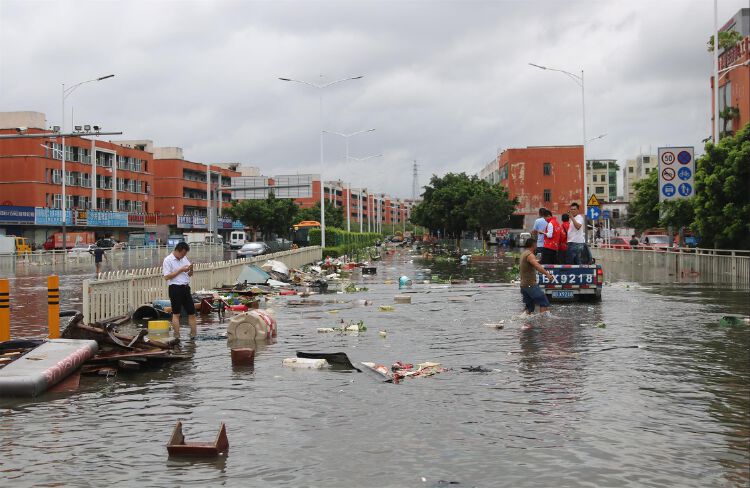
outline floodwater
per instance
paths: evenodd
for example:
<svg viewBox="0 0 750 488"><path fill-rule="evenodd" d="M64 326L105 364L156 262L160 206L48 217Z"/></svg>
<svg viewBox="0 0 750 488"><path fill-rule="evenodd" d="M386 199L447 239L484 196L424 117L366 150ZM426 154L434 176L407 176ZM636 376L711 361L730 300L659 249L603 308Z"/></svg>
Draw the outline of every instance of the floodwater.
<svg viewBox="0 0 750 488"><path fill-rule="evenodd" d="M183 346L193 358L156 371L121 374L112 379L82 377L80 390L72 394L48 394L33 400L0 400L0 484L11 486L344 486L349 487L536 486L748 486L750 439L750 327L720 328L717 323L722 314L750 314L748 290L692 285L617 282L605 285L602 302L554 305L553 316L526 321L515 318L522 308L518 287L507 282L512 258L472 262L468 267L449 262L424 262L404 252L379 262L377 276L358 280L369 291L310 297L277 297L267 305L275 311L279 326L277 343L258 347L254 370L232 368L222 322L203 322L197 342ZM317 370L289 370L280 364L297 351L346 352L353 362L370 361L381 363L438 361L451 370L433 377L408 380L398 385L383 383L371 373ZM215 460L168 459L165 446L176 421L182 419L187 440L211 440L225 421L230 445L228 456ZM476 280L463 285L415 284L411 290L412 305L393 304L399 275L417 276L424 267L445 278ZM319 334L315 328L336 326L338 322L363 320L369 329L364 333ZM62 300L74 298L76 283L72 278ZM378 305L394 305L394 312L379 311ZM363 298L375 302L370 307L357 304ZM484 325L504 321L503 330ZM486 372L471 372L462 368L478 366Z"/></svg>

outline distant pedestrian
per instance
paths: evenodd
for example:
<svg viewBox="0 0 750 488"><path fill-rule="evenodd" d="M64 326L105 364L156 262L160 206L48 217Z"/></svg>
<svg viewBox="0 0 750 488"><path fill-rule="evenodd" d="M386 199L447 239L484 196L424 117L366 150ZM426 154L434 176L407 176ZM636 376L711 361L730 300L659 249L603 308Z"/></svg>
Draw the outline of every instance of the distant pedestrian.
<svg viewBox="0 0 750 488"><path fill-rule="evenodd" d="M637 249L639 242L635 234L633 234L629 242L629 244L633 249Z"/></svg>
<svg viewBox="0 0 750 488"><path fill-rule="evenodd" d="M582 254L585 244L585 221L584 217L580 212L578 203L570 203L570 224L567 236L568 253L567 264L579 265L582 264Z"/></svg>
<svg viewBox="0 0 750 488"><path fill-rule="evenodd" d="M540 253L544 247L544 235L547 231L548 224L544 216L547 209L543 207L538 210L539 217L535 220L531 234L532 238L536 239L536 246Z"/></svg>
<svg viewBox="0 0 750 488"><path fill-rule="evenodd" d="M93 249L89 249L89 253L93 255L95 264L96 271L97 277L101 271L101 267L103 259L107 259L106 254L104 249L98 246Z"/></svg>
<svg viewBox="0 0 750 488"><path fill-rule="evenodd" d="M537 261L536 256L537 245L535 238L527 238L524 244L524 250L521 255L520 260L520 287L523 301L527 313L530 314L534 312L537 305L540 307L539 312L546 312L550 305L544 291L538 286L536 271L547 277L550 282L553 281L553 276Z"/></svg>
<svg viewBox="0 0 750 488"><path fill-rule="evenodd" d="M542 264L557 264L557 258L559 247L559 241L561 232L561 228L558 222L550 210L545 210L544 218L548 225L543 240L544 247L542 250Z"/></svg>
<svg viewBox="0 0 750 488"><path fill-rule="evenodd" d="M193 274L193 266L186 256L190 248L186 242L178 242L174 249L163 261L163 277L167 280L172 311L172 324L175 338L180 340L180 316L183 309L187 314L190 327L190 336L192 340L197 334L196 311L190 288L190 278Z"/></svg>

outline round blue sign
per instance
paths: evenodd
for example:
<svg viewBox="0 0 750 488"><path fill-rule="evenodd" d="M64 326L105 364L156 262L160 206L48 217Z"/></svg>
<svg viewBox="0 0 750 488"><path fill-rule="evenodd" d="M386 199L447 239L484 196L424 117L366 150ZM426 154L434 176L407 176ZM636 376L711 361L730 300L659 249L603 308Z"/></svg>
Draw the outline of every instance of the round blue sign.
<svg viewBox="0 0 750 488"><path fill-rule="evenodd" d="M679 194L685 197L690 196L692 193L692 186L688 183L681 183L678 188Z"/></svg>
<svg viewBox="0 0 750 488"><path fill-rule="evenodd" d="M678 174L677 172L678 176L681 180L688 180L691 178L692 174L691 169L687 167L683 167L679 169Z"/></svg>
<svg viewBox="0 0 750 488"><path fill-rule="evenodd" d="M692 158L691 155L688 151L680 151L678 155L678 161L682 164L689 164Z"/></svg>
<svg viewBox="0 0 750 488"><path fill-rule="evenodd" d="M667 197L671 197L675 195L676 189L674 185L670 183L666 183L662 188L662 193Z"/></svg>
<svg viewBox="0 0 750 488"><path fill-rule="evenodd" d="M595 206L592 206L587 208L587 217L592 220L598 220L599 218L601 213L600 208Z"/></svg>

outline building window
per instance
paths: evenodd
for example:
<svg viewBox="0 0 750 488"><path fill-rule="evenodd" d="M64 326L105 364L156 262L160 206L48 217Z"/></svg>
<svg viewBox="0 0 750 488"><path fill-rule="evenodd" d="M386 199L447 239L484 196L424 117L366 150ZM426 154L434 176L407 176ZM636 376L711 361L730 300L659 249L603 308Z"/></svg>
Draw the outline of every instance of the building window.
<svg viewBox="0 0 750 488"><path fill-rule="evenodd" d="M600 187L598 186L596 187L595 188L595 193L600 194L604 194L604 187Z"/></svg>
<svg viewBox="0 0 750 488"><path fill-rule="evenodd" d="M649 174L650 170L650 168L645 168L645 174Z"/></svg>
<svg viewBox="0 0 750 488"><path fill-rule="evenodd" d="M628 173L631 174L634 172L634 168L631 166L629 167L628 168Z"/></svg>
<svg viewBox="0 0 750 488"><path fill-rule="evenodd" d="M134 204L134 211L139 213L143 213L143 201L135 201Z"/></svg>
<svg viewBox="0 0 750 488"><path fill-rule="evenodd" d="M61 170L56 169L52 169L52 183L55 184L61 184L62 181L61 176Z"/></svg>
<svg viewBox="0 0 750 488"><path fill-rule="evenodd" d="M503 181L507 179L508 177L508 166L507 164L500 168L499 173L499 181Z"/></svg>
<svg viewBox="0 0 750 488"><path fill-rule="evenodd" d="M547 162L543 164L543 173L546 177L547 176L551 175L552 169L551 163Z"/></svg>
<svg viewBox="0 0 750 488"><path fill-rule="evenodd" d="M59 209L61 208L62 204L62 195L60 194L55 194L53 200L52 204L52 208Z"/></svg>
<svg viewBox="0 0 750 488"><path fill-rule="evenodd" d="M613 219L617 219L620 218L620 210L618 209L613 209L612 211L612 215Z"/></svg>
<svg viewBox="0 0 750 488"><path fill-rule="evenodd" d="M551 200L551 190L549 189L545 189L543 195L544 202L550 202Z"/></svg>

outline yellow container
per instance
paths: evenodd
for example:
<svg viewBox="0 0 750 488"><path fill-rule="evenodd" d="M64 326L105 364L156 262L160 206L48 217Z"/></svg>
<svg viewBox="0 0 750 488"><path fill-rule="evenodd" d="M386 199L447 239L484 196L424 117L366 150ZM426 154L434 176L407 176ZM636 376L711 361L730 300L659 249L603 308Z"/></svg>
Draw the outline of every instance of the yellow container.
<svg viewBox="0 0 750 488"><path fill-rule="evenodd" d="M170 327L171 322L167 320L149 320L148 323L148 328L149 332L159 332L168 331Z"/></svg>

